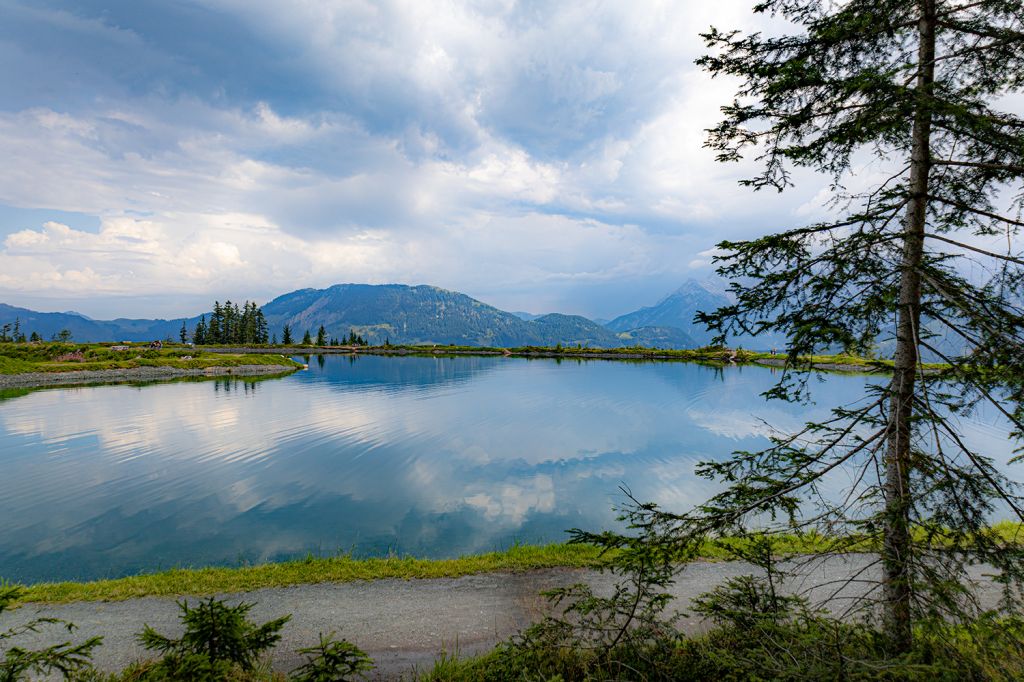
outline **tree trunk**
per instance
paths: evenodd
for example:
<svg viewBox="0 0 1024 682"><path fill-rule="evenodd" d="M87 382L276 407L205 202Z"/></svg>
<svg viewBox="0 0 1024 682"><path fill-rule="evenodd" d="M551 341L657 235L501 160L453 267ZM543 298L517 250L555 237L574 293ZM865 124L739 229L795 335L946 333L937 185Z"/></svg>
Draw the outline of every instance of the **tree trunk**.
<svg viewBox="0 0 1024 682"><path fill-rule="evenodd" d="M918 27L919 43L915 109L909 185L910 197L905 218L901 275L897 316L897 343L895 355L885 462L883 538L882 556L883 576L884 629L894 654L907 652L912 645L911 600L912 596L910 516L912 501L910 474L912 466L911 438L916 375L918 370L918 336L920 320L921 288L920 266L922 259L928 200L928 179L930 167L931 95L934 73L936 12L934 0L918 0L919 15Z"/></svg>

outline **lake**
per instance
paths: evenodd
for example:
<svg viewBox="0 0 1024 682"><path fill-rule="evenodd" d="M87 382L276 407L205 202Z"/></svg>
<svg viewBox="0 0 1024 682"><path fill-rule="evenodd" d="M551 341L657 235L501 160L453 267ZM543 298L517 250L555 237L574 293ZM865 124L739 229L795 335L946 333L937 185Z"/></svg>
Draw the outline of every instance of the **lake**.
<svg viewBox="0 0 1024 682"><path fill-rule="evenodd" d="M619 487L626 484L636 496L681 511L711 494L714 485L693 475L696 462L766 445L767 424L785 430L826 414L829 406L860 394L869 378L855 375L822 375L812 383L816 405L804 406L765 401L759 394L777 380L777 371L758 367L712 368L688 363L589 361L487 357L355 357L313 356L308 369L284 378L254 381L236 379L37 390L0 401L0 577L21 582L112 577L179 566L233 565L343 552L358 556L405 555L441 557L503 549L513 544L564 541L566 528L604 529L616 525L614 506L625 501ZM1006 427L984 412L961 424L970 442L1001 462L1009 457Z"/></svg>

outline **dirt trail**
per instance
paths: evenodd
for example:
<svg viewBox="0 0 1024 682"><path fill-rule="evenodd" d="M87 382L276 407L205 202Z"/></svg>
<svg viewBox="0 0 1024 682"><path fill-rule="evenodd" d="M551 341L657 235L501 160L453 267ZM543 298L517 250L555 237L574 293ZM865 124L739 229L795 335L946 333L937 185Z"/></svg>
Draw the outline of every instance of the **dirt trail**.
<svg viewBox="0 0 1024 682"><path fill-rule="evenodd" d="M371 678L387 680L410 679L413 668L428 669L441 650L468 655L485 651L543 615L547 604L538 592L555 587L585 581L599 591L611 588L613 578L590 570L548 569L521 573L492 573L451 579L385 580L347 583L329 583L263 589L241 594L219 595L234 603L241 601L257 603L250 615L260 622L286 614L293 614L273 655L276 669L288 672L302 662L295 649L317 643L319 632L334 632L363 648L378 665ZM76 639L102 634L105 638L94 659L98 669L114 671L148 655L135 641L135 636L147 623L164 634L179 635L178 610L174 598L151 598L117 602L86 602L58 605L28 604L8 614L0 624L5 629L39 616L62 618L77 624ZM847 578L866 568L860 579L871 574L871 555L826 558L813 568L798 567L784 589L791 592L808 590L812 599L823 597L835 588L812 587ZM689 565L673 587L676 609L686 610L690 599L715 587L727 578L751 572L751 566L736 562L700 562ZM19 638L17 644L33 648L66 640L66 632L56 627L39 634ZM977 569L978 592L983 602L993 605L999 594ZM684 617L683 628L693 633L703 626L696 619ZM848 586L837 603L857 593Z"/></svg>

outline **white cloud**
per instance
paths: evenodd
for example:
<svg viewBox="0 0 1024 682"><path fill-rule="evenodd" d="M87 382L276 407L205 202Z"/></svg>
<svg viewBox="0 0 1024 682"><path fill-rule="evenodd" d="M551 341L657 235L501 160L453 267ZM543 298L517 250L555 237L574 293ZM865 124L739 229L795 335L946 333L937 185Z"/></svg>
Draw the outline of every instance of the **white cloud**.
<svg viewBox="0 0 1024 682"><path fill-rule="evenodd" d="M481 295L514 289L554 303L586 291L585 283L651 276L683 279L689 269L706 265L700 252L722 237L721 227L789 214L813 193L736 200L735 178L745 169L719 166L702 146L704 129L713 123L735 84L708 80L691 62L703 50L695 34L711 23L750 27L746 7L660 2L643 7L592 2L528 7L515 2L344 2L256 3L222 0L200 9L249 33L237 47L258 59L238 74L235 63L218 62L151 27L121 27L112 17L84 20L91 39L78 48L83 77L108 89L87 103L41 104L0 112L0 204L86 213L101 217L101 231L57 234L41 225L18 225L0 253L0 293L128 294L142 292L243 293L267 296L291 288L345 281L428 282ZM107 44L154 70L151 90L104 82ZM298 76L296 84L262 82L258 75L284 64ZM69 31L70 13L45 14L48 31ZM44 72L49 64L26 44L26 58ZM254 92L248 98L230 94L238 77ZM299 99L281 96L293 84ZM612 312L576 303L592 314ZM198 86L222 82L212 94ZM188 73L203 77L189 89Z"/></svg>

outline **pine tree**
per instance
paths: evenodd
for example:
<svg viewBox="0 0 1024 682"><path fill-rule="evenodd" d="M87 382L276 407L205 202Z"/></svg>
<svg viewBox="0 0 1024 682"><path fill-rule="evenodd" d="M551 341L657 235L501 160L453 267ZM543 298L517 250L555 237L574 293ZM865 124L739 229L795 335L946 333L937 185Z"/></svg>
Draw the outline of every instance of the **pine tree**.
<svg viewBox="0 0 1024 682"><path fill-rule="evenodd" d="M720 243L719 274L732 280L735 303L701 317L725 342L727 334L785 334L789 368L806 368L804 357L836 348L867 349L880 337L896 337L891 379L871 387L863 400L836 408L828 422L809 424L800 434L776 438L771 449L702 464L701 473L730 482L727 489L687 515L653 514L665 542L695 541L709 533L738 532L777 517L776 532L811 527L874 542L880 547L882 626L895 654L911 649L914 620L937 615L968 617L978 612L964 586L965 564L981 562L1018 587L1024 581L1021 545L1004 542L986 525L998 503L1024 520L1018 489L997 470L988 454L966 443L951 416L990 402L1013 426L1016 439L1024 433L1024 311L1021 307L1024 262L1014 240L1023 224L1024 119L995 108L1024 87L1024 6L1017 0L850 0L839 4L815 0L763 0L754 10L783 17L796 27L794 34L772 37L711 30L703 36L713 52L697 62L714 75L739 79L737 99L723 108L724 120L709 132L708 146L728 163L754 150L763 169L743 185L781 191L792 183L792 167L812 169L832 176L831 219L748 241ZM843 188L866 155L888 171L886 179L857 194ZM818 488L836 470L850 471L852 484L842 500L819 503ZM768 397L796 400L808 397L805 375L787 371ZM961 337L971 352L960 358L936 343L936 331ZM937 374L922 367L924 353L949 363L950 369ZM990 261L983 268L966 266L967 259ZM990 244L1004 234L1005 252Z"/></svg>
<svg viewBox="0 0 1024 682"><path fill-rule="evenodd" d="M291 345L293 342L290 325L286 323L283 327L282 334L282 345Z"/></svg>
<svg viewBox="0 0 1024 682"><path fill-rule="evenodd" d="M255 331L256 343L261 344L266 344L268 340L269 329L267 321L261 308L257 308L255 312ZM276 345L276 335L274 342Z"/></svg>
<svg viewBox="0 0 1024 682"><path fill-rule="evenodd" d="M197 324L193 336L193 344L200 345L208 343L207 338L207 328L205 315L202 315L200 320Z"/></svg>
<svg viewBox="0 0 1024 682"><path fill-rule="evenodd" d="M183 345L187 342L188 332L185 320L183 320L182 325L179 331L179 335L180 341Z"/></svg>
<svg viewBox="0 0 1024 682"><path fill-rule="evenodd" d="M220 344L224 343L223 338L223 309L219 302L215 301L206 334L206 342L209 344Z"/></svg>
<svg viewBox="0 0 1024 682"><path fill-rule="evenodd" d="M318 346L322 346L326 345L326 332L324 326L320 325L317 333L316 344Z"/></svg>
<svg viewBox="0 0 1024 682"><path fill-rule="evenodd" d="M312 345L312 340L309 328L307 329L302 340L302 344L307 346Z"/></svg>
<svg viewBox="0 0 1024 682"><path fill-rule="evenodd" d="M25 340L24 334L21 332L20 321L20 317L16 317L13 328L12 335L12 340L17 343L23 343Z"/></svg>
<svg viewBox="0 0 1024 682"><path fill-rule="evenodd" d="M235 305L227 299L222 309L221 328L221 343L226 344L231 344L235 343L235 336L236 332L235 321Z"/></svg>

